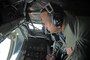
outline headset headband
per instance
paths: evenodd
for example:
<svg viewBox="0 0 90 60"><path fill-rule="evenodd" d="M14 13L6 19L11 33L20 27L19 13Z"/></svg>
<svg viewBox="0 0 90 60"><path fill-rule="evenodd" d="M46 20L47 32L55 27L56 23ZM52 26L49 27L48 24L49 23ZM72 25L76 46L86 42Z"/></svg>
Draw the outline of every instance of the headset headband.
<svg viewBox="0 0 90 60"><path fill-rule="evenodd" d="M50 3L47 4L43 7L41 11L44 10L45 10L49 13L51 14L53 11L53 9Z"/></svg>

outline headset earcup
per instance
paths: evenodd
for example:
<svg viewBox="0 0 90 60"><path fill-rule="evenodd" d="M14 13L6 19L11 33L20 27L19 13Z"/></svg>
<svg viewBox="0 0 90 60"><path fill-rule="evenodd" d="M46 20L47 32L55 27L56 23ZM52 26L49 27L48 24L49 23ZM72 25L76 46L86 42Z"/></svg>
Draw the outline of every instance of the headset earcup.
<svg viewBox="0 0 90 60"><path fill-rule="evenodd" d="M53 17L53 22L56 26L57 27L59 28L62 27L63 21L63 17L58 14L54 14Z"/></svg>

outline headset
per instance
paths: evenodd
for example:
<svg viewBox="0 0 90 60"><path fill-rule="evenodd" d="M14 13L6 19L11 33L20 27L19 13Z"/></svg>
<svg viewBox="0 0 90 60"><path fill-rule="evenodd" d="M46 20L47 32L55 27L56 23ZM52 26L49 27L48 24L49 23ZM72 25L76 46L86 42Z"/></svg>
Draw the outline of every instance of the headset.
<svg viewBox="0 0 90 60"><path fill-rule="evenodd" d="M56 27L61 28L63 23L64 16L65 14L63 8L61 7L57 4L50 2L51 3L47 3L43 8L41 11L47 11L48 12L50 17L51 17L52 21L56 26Z"/></svg>

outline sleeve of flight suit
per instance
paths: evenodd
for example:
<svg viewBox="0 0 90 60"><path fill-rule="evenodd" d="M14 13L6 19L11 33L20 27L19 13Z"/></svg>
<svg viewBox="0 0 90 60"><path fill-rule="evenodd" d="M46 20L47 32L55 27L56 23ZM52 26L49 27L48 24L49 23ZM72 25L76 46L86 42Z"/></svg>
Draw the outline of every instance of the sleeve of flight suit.
<svg viewBox="0 0 90 60"><path fill-rule="evenodd" d="M72 47L73 48L73 52L70 57L69 57L65 60L88 60L89 59L90 60L89 56L90 54L89 45L90 47L90 28L89 30L90 26L89 28L90 24L90 20L89 22L90 18L90 17L85 16L81 16L75 17L72 21L72 16L68 16L69 20L65 28L66 41L67 47Z"/></svg>

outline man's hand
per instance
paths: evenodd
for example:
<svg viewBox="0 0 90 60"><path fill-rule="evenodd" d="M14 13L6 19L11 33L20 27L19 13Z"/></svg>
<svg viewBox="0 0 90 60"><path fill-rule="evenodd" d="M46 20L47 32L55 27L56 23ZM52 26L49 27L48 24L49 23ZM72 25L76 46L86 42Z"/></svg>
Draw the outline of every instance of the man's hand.
<svg viewBox="0 0 90 60"><path fill-rule="evenodd" d="M73 49L71 47L70 48L66 48L66 50L69 57L72 53L73 51Z"/></svg>
<svg viewBox="0 0 90 60"><path fill-rule="evenodd" d="M49 54L46 56L46 60L55 60L55 57Z"/></svg>

